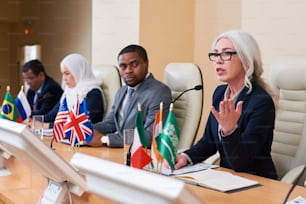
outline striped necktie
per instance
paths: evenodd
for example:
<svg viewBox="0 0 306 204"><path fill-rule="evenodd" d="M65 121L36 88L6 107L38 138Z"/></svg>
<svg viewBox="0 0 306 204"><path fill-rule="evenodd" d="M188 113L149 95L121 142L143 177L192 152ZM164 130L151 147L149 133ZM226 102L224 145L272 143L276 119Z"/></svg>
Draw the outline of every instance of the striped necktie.
<svg viewBox="0 0 306 204"><path fill-rule="evenodd" d="M132 98L135 90L131 88L129 88L127 92L126 101L123 108L123 117L124 119L127 113L127 111L131 103Z"/></svg>

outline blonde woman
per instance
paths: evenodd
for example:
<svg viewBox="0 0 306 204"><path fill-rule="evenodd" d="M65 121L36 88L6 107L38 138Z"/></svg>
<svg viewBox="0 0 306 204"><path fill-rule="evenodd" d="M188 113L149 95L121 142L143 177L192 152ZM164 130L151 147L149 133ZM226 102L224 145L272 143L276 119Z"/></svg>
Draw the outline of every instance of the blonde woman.
<svg viewBox="0 0 306 204"><path fill-rule="evenodd" d="M273 179L277 178L276 171L271 156L271 146L273 138L273 133L275 117L275 106L272 98L268 91L268 87L265 83L261 76L263 70L259 47L253 37L249 34L240 30L233 30L220 34L212 44L212 49L208 56L212 63L217 78L224 84L217 87L213 95L213 102L203 137L193 146L188 150L177 156L175 170L186 165L200 162L214 154L218 151L221 159L220 166L238 171L245 172Z"/></svg>

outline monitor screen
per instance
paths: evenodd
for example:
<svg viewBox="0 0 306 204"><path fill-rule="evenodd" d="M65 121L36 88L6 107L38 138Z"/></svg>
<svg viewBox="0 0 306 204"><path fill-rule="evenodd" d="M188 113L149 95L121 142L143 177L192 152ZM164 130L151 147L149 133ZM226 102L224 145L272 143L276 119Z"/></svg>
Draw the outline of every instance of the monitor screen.
<svg viewBox="0 0 306 204"><path fill-rule="evenodd" d="M87 190L86 181L71 165L58 155L38 137L34 134L32 132L26 125L19 123L0 118L0 145L17 159L21 161L30 168L45 177L53 181L60 183L68 183L71 191L76 194L80 196L83 192Z"/></svg>
<svg viewBox="0 0 306 204"><path fill-rule="evenodd" d="M198 204L203 202L190 191L183 182L178 180L157 174L134 168L95 157L77 152L73 156L70 162L70 164L74 166L85 176L88 188L88 191L96 194L100 196L108 198L121 203L139 203L154 204L187 203Z"/></svg>

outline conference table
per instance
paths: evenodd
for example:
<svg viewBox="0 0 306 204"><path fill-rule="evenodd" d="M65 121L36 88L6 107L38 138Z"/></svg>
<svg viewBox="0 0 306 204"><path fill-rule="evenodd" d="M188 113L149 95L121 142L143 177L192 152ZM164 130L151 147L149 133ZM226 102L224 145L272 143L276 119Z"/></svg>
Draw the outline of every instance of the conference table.
<svg viewBox="0 0 306 204"><path fill-rule="evenodd" d="M216 204L237 204L268 203L270 204L275 203L282 204L291 186L290 184L245 173L240 173L224 168L217 168L217 170L227 171L237 175L257 181L261 184L255 187L229 193L225 193L202 187L186 184L186 187L203 201L203 203ZM14 203L22 204L37 203L47 185L48 181L36 171L22 162L11 156L6 163L7 168L11 171L12 175L0 177L0 204L4 203L9 204ZM53 147L55 152L68 162L76 151L103 159L123 164L124 160L123 155L123 149L117 148L100 147L98 148L83 146L79 148L73 148L69 145L58 143L53 143ZM85 192L81 197L72 194L73 203L118 203L103 197L99 196L89 192ZM306 197L306 187L297 186L294 190L289 198L290 201L298 196ZM50 138L44 138L44 141L48 146L50 142Z"/></svg>

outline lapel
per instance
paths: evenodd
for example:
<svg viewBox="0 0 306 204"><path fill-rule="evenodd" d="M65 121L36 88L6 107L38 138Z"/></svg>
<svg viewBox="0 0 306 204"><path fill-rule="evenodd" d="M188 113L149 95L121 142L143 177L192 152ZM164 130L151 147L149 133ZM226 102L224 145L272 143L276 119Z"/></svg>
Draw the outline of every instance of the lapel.
<svg viewBox="0 0 306 204"><path fill-rule="evenodd" d="M119 117L120 112L119 112L121 105L122 104L126 93L128 88L129 87L125 86L121 88L123 89L119 92L118 98L118 102L115 101L115 106L114 110L115 118L115 123L117 127L117 129L122 130L124 126L125 121L125 119L122 123L120 127L120 115Z"/></svg>
<svg viewBox="0 0 306 204"><path fill-rule="evenodd" d="M247 91L250 90L246 87L245 86L239 95L236 102L235 103L235 107L239 101L244 101L244 104L246 104L247 99L248 101L248 96ZM254 89L254 84L253 87ZM251 94L250 92L249 94Z"/></svg>
<svg viewBox="0 0 306 204"><path fill-rule="evenodd" d="M120 106L121 108L121 104L122 104L126 93L128 88L129 87L125 86L121 89L123 90L119 93L118 100L118 101L119 102L115 103L115 110L114 110L117 115L117 111L118 113Z"/></svg>

